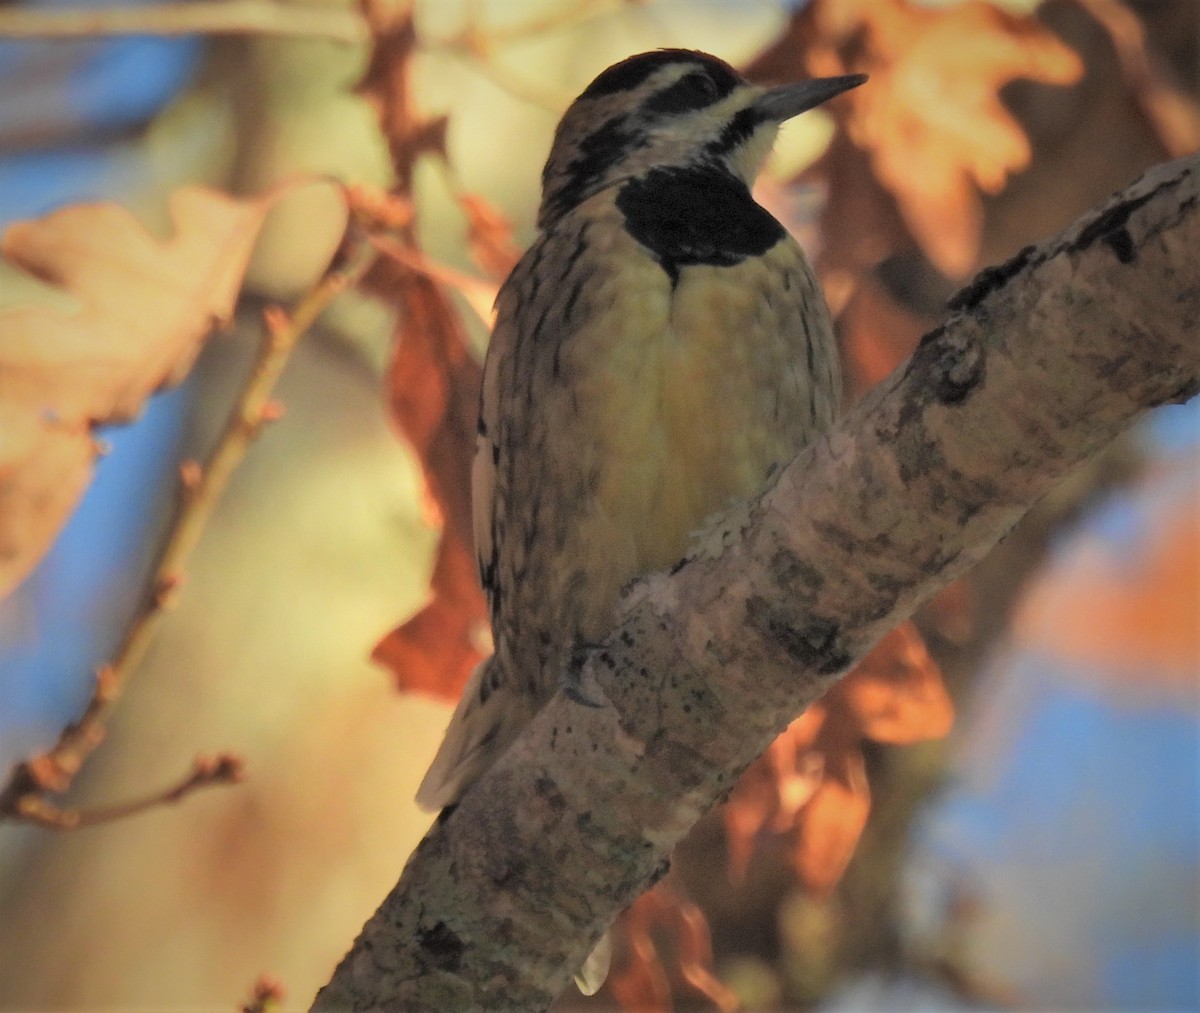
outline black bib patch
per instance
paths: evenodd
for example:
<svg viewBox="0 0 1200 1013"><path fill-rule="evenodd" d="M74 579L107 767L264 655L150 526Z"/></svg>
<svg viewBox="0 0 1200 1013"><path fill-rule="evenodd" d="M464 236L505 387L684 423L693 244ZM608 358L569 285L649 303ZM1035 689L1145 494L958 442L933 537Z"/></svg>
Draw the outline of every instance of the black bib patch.
<svg viewBox="0 0 1200 1013"><path fill-rule="evenodd" d="M675 285L681 267L700 264L731 266L769 251L785 234L785 230L773 216L754 201L747 187L741 181L717 169L655 169L622 185L615 204L623 214L627 232L654 254Z"/></svg>

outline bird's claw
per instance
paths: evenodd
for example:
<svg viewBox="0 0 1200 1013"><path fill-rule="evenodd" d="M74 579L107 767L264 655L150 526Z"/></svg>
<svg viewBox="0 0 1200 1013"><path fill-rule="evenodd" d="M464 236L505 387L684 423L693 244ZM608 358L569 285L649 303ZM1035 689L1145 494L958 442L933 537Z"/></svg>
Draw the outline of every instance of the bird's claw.
<svg viewBox="0 0 1200 1013"><path fill-rule="evenodd" d="M594 677L585 675L587 661L590 654L602 648L600 644L580 643L573 648L561 684L562 692L571 700L583 706L594 708L602 708L606 701L604 694Z"/></svg>

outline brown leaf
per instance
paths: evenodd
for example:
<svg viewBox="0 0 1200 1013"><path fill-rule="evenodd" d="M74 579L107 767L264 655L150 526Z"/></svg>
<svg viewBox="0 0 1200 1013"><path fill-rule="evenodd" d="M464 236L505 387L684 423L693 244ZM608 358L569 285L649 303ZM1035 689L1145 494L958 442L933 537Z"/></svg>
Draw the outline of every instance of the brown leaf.
<svg viewBox="0 0 1200 1013"><path fill-rule="evenodd" d="M978 252L982 223L980 192L997 193L1010 174L1027 166L1030 156L1029 140L1000 100L999 90L1016 77L1057 84L1073 83L1083 74L1078 56L1033 17L1010 14L978 0L933 9L905 0L814 0L793 16L788 32L747 69L758 78L867 72L872 80L829 106L840 127L834 158L844 171L853 160L849 148L857 148L869 159L869 179L891 196L906 228L932 262L947 275L960 278L971 270ZM855 222L874 221L864 210L879 201L874 197L848 215L826 212L824 236L839 243L838 229L849 229L853 244L870 243L869 229L855 228ZM869 252L855 249L831 252L832 264L871 264ZM837 185L866 186L861 177L841 171L826 176ZM887 236L887 245L895 248L895 236Z"/></svg>
<svg viewBox="0 0 1200 1013"><path fill-rule="evenodd" d="M713 956L710 931L704 914L695 904L675 890L661 888L657 892L660 909L676 943L678 968L681 978L698 993L708 999L723 1013L737 1009L739 1004L736 997L712 973Z"/></svg>
<svg viewBox="0 0 1200 1013"><path fill-rule="evenodd" d="M1000 88L1017 77L1058 84L1074 83L1083 74L1080 58L1034 18L1010 14L977 0L935 10L912 6L903 0L887 0L872 6L868 26L871 54L865 64L873 79L869 94L852 103L850 131L871 154L876 177L897 199L903 216L931 261L947 275L958 278L969 272L977 256L982 225L979 191L995 193L1002 189L1009 175L1026 167L1032 154L1026 134L1000 101Z"/></svg>
<svg viewBox="0 0 1200 1013"><path fill-rule="evenodd" d="M96 425L133 419L151 392L179 382L190 368L207 333L232 314L248 260L265 217L274 203L296 187L280 187L257 199L239 200L203 188L184 187L170 196L172 235L164 241L153 236L127 210L110 203L69 206L38 219L14 223L5 232L0 250L9 262L63 290L79 304L72 310L46 304L19 305L0 314L0 592L5 594L31 570L61 528L90 480L96 450L92 433Z"/></svg>
<svg viewBox="0 0 1200 1013"><path fill-rule="evenodd" d="M1194 700L1196 674L1200 664L1200 485L1187 472L1173 483L1163 482L1153 497L1143 494L1138 520L1147 531L1131 545L1115 546L1096 533L1083 533L1062 559L1052 563L1023 596L1013 620L1014 633L1023 648L1064 658L1093 679L1109 679L1118 688L1134 694L1143 707L1153 695L1169 694Z"/></svg>
<svg viewBox="0 0 1200 1013"><path fill-rule="evenodd" d="M858 667L797 719L739 779L724 808L730 880L736 883L743 879L758 835L765 827L776 833L795 833L794 864L805 887L821 895L835 886L852 854L870 808L861 744L865 738L899 745L944 736L949 730L954 712L937 668L914 626L907 622L885 637Z"/></svg>
<svg viewBox="0 0 1200 1013"><path fill-rule="evenodd" d="M375 107L383 134L387 140L400 192L411 193L413 167L422 154L433 154L447 158L446 135L448 122L446 117L419 118L412 107L410 81L412 62L418 43L411 6L407 4L394 5L382 0L364 0L364 10L371 28L372 49L364 75L356 89Z"/></svg>
<svg viewBox="0 0 1200 1013"><path fill-rule="evenodd" d="M801 174L800 179L822 183L826 194L819 220L816 260L826 300L836 318L852 294L859 276L895 251L913 247L914 242L892 195L880 186L873 174L869 153L853 141L848 132L846 98L842 96L822 109L834 118L836 128L829 145L816 162ZM813 19L812 5L794 15L783 35L743 69L749 79L766 84L794 81L821 74L834 75L847 72L848 66L833 48L837 39L821 40L817 32L828 30ZM779 208L771 208L792 233L803 236L812 222L790 220L786 202L779 201ZM863 88L876 87L872 79Z"/></svg>
<svg viewBox="0 0 1200 1013"><path fill-rule="evenodd" d="M940 672L913 625L906 622L888 634L837 689L837 705L829 703L831 711L838 709L855 723L857 736L891 744L907 744L943 737L950 732L954 714L953 706L943 684Z"/></svg>
<svg viewBox="0 0 1200 1013"><path fill-rule="evenodd" d="M643 1013L669 1013L672 1007L670 986L648 925L635 913L644 899L654 892L650 891L637 901L611 931L620 933L624 941L626 958L611 971L607 986L621 1010Z"/></svg>
<svg viewBox="0 0 1200 1013"><path fill-rule="evenodd" d="M382 638L372 653L372 658L392 671L399 689L424 693L452 700L457 699L470 672L483 656L480 646L486 622L486 614L477 591L478 580L473 552L458 539L450 539L444 533L438 549L430 587L432 598L418 613Z"/></svg>
<svg viewBox="0 0 1200 1013"><path fill-rule="evenodd" d="M703 911L675 887L662 881L635 901L613 928L624 955L615 966L609 983L613 995L622 1009L646 1013L653 1010L669 1011L672 1007L672 982L688 986L723 1012L736 1010L739 1004L735 995L713 975L711 935ZM670 945L665 955L655 943L656 936Z"/></svg>
<svg viewBox="0 0 1200 1013"><path fill-rule="evenodd" d="M400 687L456 698L481 654L487 630L486 608L476 573L471 515L470 464L474 447L481 369L470 353L462 325L416 241L415 222L410 218L398 231L396 240L374 240L386 254L363 279L362 287L395 305L400 315L388 377L391 414L421 463L433 516L439 519L443 528L431 583L432 600L415 616L391 632L376 647L372 657L391 668ZM366 0L365 8L372 27L373 49L359 90L376 106L382 131L388 141L397 180L392 199L412 208L413 173L417 160L427 152L446 158L446 117L421 118L414 109L411 73L417 38L410 5L389 6L384 0Z"/></svg>
<svg viewBox="0 0 1200 1013"><path fill-rule="evenodd" d="M793 853L793 866L806 890L818 896L826 896L831 892L843 875L865 826L870 808L870 791L861 750L843 749L827 753L825 778L804 811L804 817L799 826Z"/></svg>
<svg viewBox="0 0 1200 1013"><path fill-rule="evenodd" d="M872 274L867 274L861 278L838 320L847 369L855 392L860 394L871 388L911 355L927 329L927 321L896 301Z"/></svg>
<svg viewBox="0 0 1200 1013"><path fill-rule="evenodd" d="M747 871L758 833L767 826L778 834L794 827L801 810L821 783L824 771L824 756L811 748L825 719L825 707L818 703L811 706L776 739L763 755L742 774L722 809L727 841L728 866L727 873L732 883L742 883Z"/></svg>
<svg viewBox="0 0 1200 1013"><path fill-rule="evenodd" d="M434 281L409 273L394 279L401 317L388 379L392 417L420 460L428 490L443 527L431 584L432 601L416 615L384 638L372 655L393 670L400 687L457 698L472 668L483 657L479 647L487 626L487 613L475 568L470 493L470 464L474 446L481 368L470 353L462 326L447 297Z"/></svg>

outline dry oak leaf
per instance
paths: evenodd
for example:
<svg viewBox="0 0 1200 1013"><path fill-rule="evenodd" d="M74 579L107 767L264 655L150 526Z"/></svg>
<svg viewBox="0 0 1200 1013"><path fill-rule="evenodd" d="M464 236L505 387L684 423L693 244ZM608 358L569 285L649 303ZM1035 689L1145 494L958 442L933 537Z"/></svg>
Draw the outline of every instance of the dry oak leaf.
<svg viewBox="0 0 1200 1013"><path fill-rule="evenodd" d="M937 668L914 626L906 622L886 636L853 672L791 724L762 757L741 776L723 811L728 844L730 880L737 882L744 876L758 833L765 827L776 833L795 831L792 863L804 888L817 895L826 895L839 881L856 847L870 809L870 792L860 743L865 739L894 744L906 744L945 736L953 722L953 708Z"/></svg>
<svg viewBox="0 0 1200 1013"><path fill-rule="evenodd" d="M487 610L476 571L469 472L474 448L481 368L471 354L461 321L441 287L430 278L413 273L392 273L390 288L401 315L388 376L391 416L419 459L425 479L430 514L443 525L431 581L431 599L422 610L383 638L373 652L373 658L393 670L399 687L457 699L472 668L483 658L487 627Z"/></svg>
<svg viewBox="0 0 1200 1013"><path fill-rule="evenodd" d="M375 109L384 136L387 140L399 192L411 193L413 168L422 155L431 154L447 160L447 117L420 118L413 108L411 80L412 61L418 50L418 38L411 4L394 5L382 0L364 0L363 8L371 28L372 50L362 78L355 88Z"/></svg>
<svg viewBox="0 0 1200 1013"><path fill-rule="evenodd" d="M11 224L0 242L0 253L12 264L60 289L78 305L24 303L0 312L0 596L7 593L26 576L49 547L90 481L97 448L92 432L97 425L131 420L152 392L177 383L187 374L207 333L232 315L246 266L266 214L276 202L302 185L334 185L328 181L306 181L279 187L257 198L240 200L204 188L184 187L170 195L171 237L156 239L128 210L111 203L71 205L40 218Z"/></svg>
<svg viewBox="0 0 1200 1013"><path fill-rule="evenodd" d="M435 276L449 277L422 255L408 228L398 242L375 243L385 254L363 278L362 288L395 306L400 316L388 378L392 418L421 463L426 485L428 514L443 525L431 582L431 599L420 612L384 636L371 656L394 671L399 688L457 698L472 668L483 656L487 631L486 605L476 575L469 475L474 446L481 368L471 355L463 325ZM411 199L415 165L424 154L446 159L446 117L421 118L414 109L411 69L418 42L411 5L389 5L382 0L364 0L364 9L371 24L373 48L358 90L374 107L390 150L399 198ZM457 284L469 297L478 287L459 277Z"/></svg>
<svg viewBox="0 0 1200 1013"><path fill-rule="evenodd" d="M901 745L941 738L948 734L953 723L954 711L937 666L930 656L920 635L910 622L894 629L859 665L850 677L842 681L827 704L831 716L841 712L852 725L855 739L868 739L882 743Z"/></svg>
<svg viewBox="0 0 1200 1013"><path fill-rule="evenodd" d="M845 680L836 685L823 701L827 713L812 747L823 755L825 776L806 807L799 812L792 864L807 891L818 896L827 895L837 884L848 865L869 815L871 796L861 744L864 739L898 745L944 737L950 730L955 713L938 669L915 626L906 622L888 634Z"/></svg>
<svg viewBox="0 0 1200 1013"><path fill-rule="evenodd" d="M1081 59L1034 17L1005 12L981 0L970 0L947 7L931 8L909 0L814 0L794 16L784 36L748 68L757 78L868 72L871 82L829 107L839 122L839 134L869 157L870 177L891 195L910 233L937 268L954 279L969 274L977 257L983 220L979 191L994 193L1002 189L1009 175L1026 167L1032 154L1027 136L999 99L1002 86L1017 78L1062 85L1076 82L1084 72Z"/></svg>
<svg viewBox="0 0 1200 1013"><path fill-rule="evenodd" d="M932 327L932 322L903 305L889 292L873 274L866 274L856 285L838 320L847 368L855 393L862 394L886 377L915 350L923 334Z"/></svg>
<svg viewBox="0 0 1200 1013"><path fill-rule="evenodd" d="M840 751L826 757L825 778L804 811L804 818L799 821L792 856L792 863L801 882L809 893L818 897L828 896L842 877L860 838L870 812L870 789L862 752L856 749Z"/></svg>
<svg viewBox="0 0 1200 1013"><path fill-rule="evenodd" d="M873 86L850 98L849 131L855 142L870 152L875 177L893 194L912 233L935 266L952 278L969 274L977 256L982 227L982 208L978 192L998 193L1010 174L1026 168L1032 155L1028 137L1000 100L1000 88L1018 77L1065 86L1080 79L1083 69L1081 58L1034 18L1011 14L976 0L937 10L913 6L902 0L884 0L871 4L865 21L869 40L859 68L871 74Z"/></svg>
<svg viewBox="0 0 1200 1013"><path fill-rule="evenodd" d="M765 753L742 774L722 810L727 842L727 876L736 885L744 881L759 833L765 826L775 833L784 833L797 824L799 813L810 800L823 781L825 757L812 748L825 716L824 706L819 702L810 707L774 740Z"/></svg>
<svg viewBox="0 0 1200 1013"><path fill-rule="evenodd" d="M621 1009L646 1013L672 1010L672 993L682 986L707 1000L710 1005L723 1013L730 1013L740 1007L737 997L712 973L713 959L711 936L707 920L698 906L667 882L661 882L640 897L616 922L613 929L618 955L608 986ZM669 942L669 950L664 954L655 939Z"/></svg>
<svg viewBox="0 0 1200 1013"><path fill-rule="evenodd" d="M1184 464L1177 473L1162 470L1143 486L1134 502L1143 534L1115 545L1099 533L1087 531L1076 536L1069 551L1051 562L1023 596L1012 621L1013 633L1022 649L1054 657L1112 691L1148 707L1161 700L1195 702L1196 673L1200 668L1200 480Z"/></svg>

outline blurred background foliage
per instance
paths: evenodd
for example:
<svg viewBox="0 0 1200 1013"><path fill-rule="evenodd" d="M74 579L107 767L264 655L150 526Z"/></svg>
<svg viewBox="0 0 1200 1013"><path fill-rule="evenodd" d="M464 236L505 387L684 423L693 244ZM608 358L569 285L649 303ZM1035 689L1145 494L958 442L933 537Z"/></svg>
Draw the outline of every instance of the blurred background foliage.
<svg viewBox="0 0 1200 1013"><path fill-rule="evenodd" d="M467 0L353 8L333 3L340 30L290 38L258 27L168 38L135 35L0 43L0 220L5 224L81 200L113 199L132 208L155 236L169 234L168 194L188 182L248 195L295 176L329 174L357 187L351 210L397 249L335 303L294 351L278 393L287 414L264 432L218 505L179 597L68 800L82 810L169 784L199 755L230 749L245 759L247 782L76 833L0 824L0 1009L231 1008L269 971L304 1005L389 887L429 821L410 802L473 653L485 647L461 521L473 361L487 340L477 308L533 233L540 167L560 111L600 69L632 52L673 45L713 51L761 81L865 69L871 85L787 128L757 194L809 247L837 317L855 393L902 361L970 273L1054 232L1149 165L1200 147L1200 2L821 0L791 5L764 0ZM949 589L753 767L725 811L705 819L678 853L670 881L626 919L612 983L594 1000L564 995L565 1008L1184 1009L1200 1006L1200 773L1196 678L1200 667L1200 412L1195 403L1166 410L1070 478L969 579ZM0 767L45 749L82 708L141 600L180 461L206 454L246 379L264 305L297 301L320 274L345 212L326 192L298 190L266 219L232 329L211 339L183 385L151 399L136 423L103 431L109 449L82 504L40 565L0 605ZM0 264L0 309L53 296L26 275Z"/></svg>

